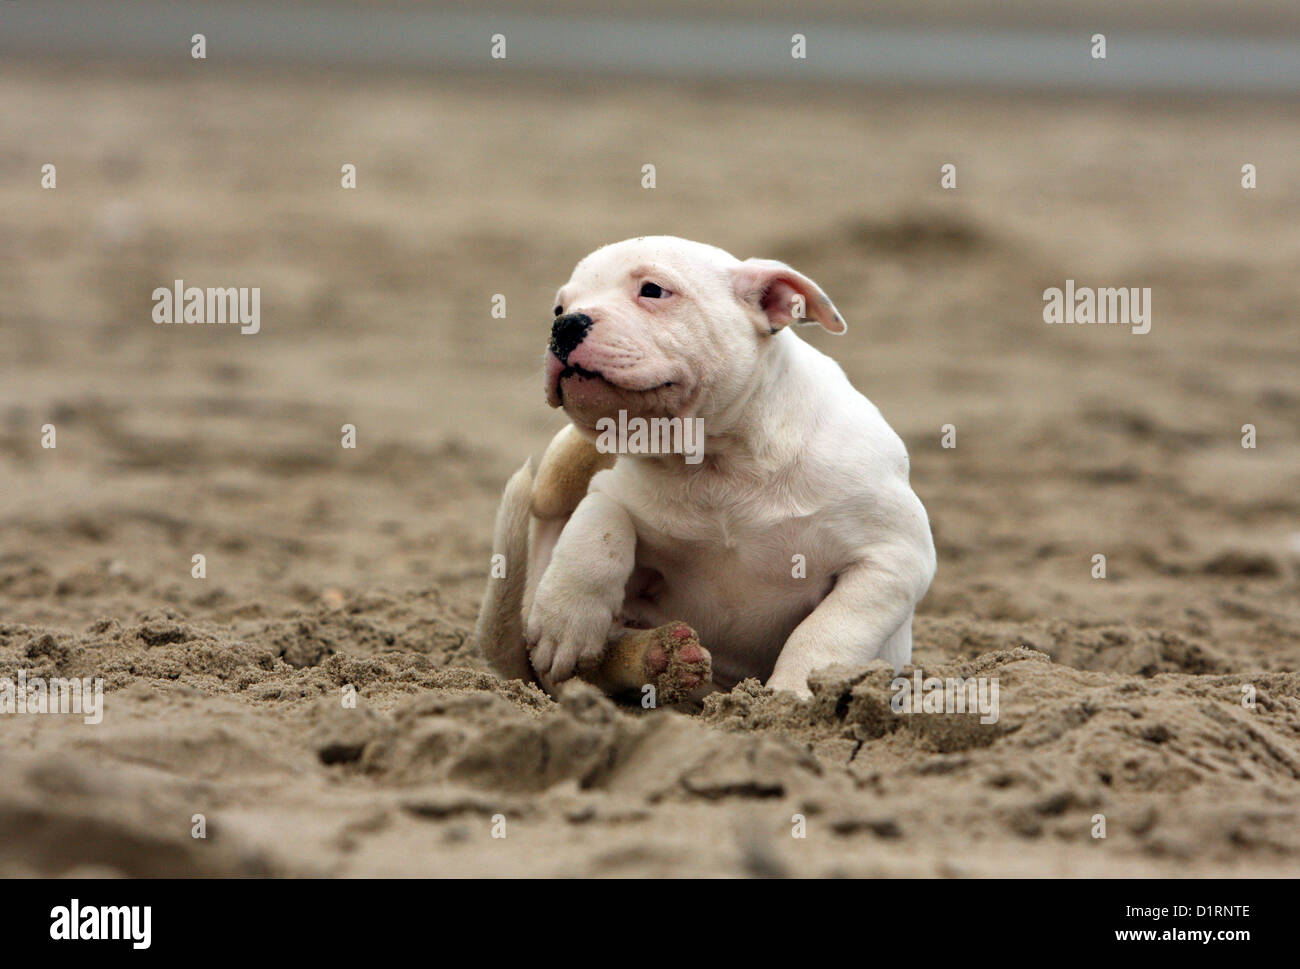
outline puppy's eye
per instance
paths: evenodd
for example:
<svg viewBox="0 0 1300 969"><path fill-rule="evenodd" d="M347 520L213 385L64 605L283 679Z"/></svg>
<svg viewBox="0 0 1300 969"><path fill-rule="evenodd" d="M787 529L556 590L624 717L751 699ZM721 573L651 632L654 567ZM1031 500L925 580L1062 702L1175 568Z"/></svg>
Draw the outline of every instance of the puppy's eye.
<svg viewBox="0 0 1300 969"><path fill-rule="evenodd" d="M562 306L556 305L553 311L555 316L557 317L561 315L563 311Z"/></svg>
<svg viewBox="0 0 1300 969"><path fill-rule="evenodd" d="M642 297L656 299L661 298L668 295L667 291L657 284L652 282L646 282L641 285L639 295Z"/></svg>

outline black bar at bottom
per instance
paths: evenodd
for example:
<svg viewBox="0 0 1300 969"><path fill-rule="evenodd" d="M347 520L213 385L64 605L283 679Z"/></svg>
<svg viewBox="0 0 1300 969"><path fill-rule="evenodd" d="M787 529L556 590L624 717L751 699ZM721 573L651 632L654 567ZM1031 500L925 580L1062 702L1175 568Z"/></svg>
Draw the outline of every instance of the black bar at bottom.
<svg viewBox="0 0 1300 969"><path fill-rule="evenodd" d="M816 945L823 952L836 945L900 947L915 953L959 944L961 953L1017 951L1007 945L1047 942L1072 955L1125 952L1184 954L1191 947L1230 957L1258 945L1285 945L1293 936L1288 901L1296 885L1284 880L930 881L650 881L180 880L0 880L0 923L7 961L26 953L84 955L118 950L126 957L291 953L296 956L375 956L376 946L411 944L437 951L448 944L463 954L483 940L485 956L502 945L550 947L562 938L593 951L628 951L627 946L686 953L719 943L768 945L775 936Z"/></svg>

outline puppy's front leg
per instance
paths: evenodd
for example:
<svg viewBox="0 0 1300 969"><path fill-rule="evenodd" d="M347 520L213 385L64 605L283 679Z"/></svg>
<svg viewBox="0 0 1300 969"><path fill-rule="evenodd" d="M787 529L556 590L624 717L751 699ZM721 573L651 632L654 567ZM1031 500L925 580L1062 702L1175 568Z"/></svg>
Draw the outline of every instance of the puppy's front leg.
<svg viewBox="0 0 1300 969"><path fill-rule="evenodd" d="M598 665L619 619L627 583L635 564L635 531L631 519L620 505L604 494L592 493L583 498L565 525L538 586L525 630L533 668L544 682L558 683Z"/></svg>
<svg viewBox="0 0 1300 969"><path fill-rule="evenodd" d="M800 623L786 641L767 684L771 688L790 690L802 696L811 695L806 682L810 672L831 665L861 665L881 656L886 644L905 634L909 641L888 652L906 654L884 656L899 666L910 658L910 625L916 603L925 588L929 578L921 574L925 563L912 564L907 556L880 555L839 572L834 588L809 616Z"/></svg>

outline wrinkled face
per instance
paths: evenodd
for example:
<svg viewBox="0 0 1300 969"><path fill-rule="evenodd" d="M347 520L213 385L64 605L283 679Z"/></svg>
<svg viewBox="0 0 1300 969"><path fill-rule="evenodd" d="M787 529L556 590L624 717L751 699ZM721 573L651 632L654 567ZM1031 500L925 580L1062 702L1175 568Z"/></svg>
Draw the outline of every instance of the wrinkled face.
<svg viewBox="0 0 1300 969"><path fill-rule="evenodd" d="M605 246L583 259L557 294L551 338L546 355L546 391L549 404L563 408L577 427L592 432L598 419L626 411L629 418L710 416L737 399L751 382L766 341L792 318L780 303L795 292L780 280L787 275L811 286L796 309L814 300L821 312L839 316L817 287L781 263L758 260L743 262L717 248L672 237L646 237Z"/></svg>
<svg viewBox="0 0 1300 969"><path fill-rule="evenodd" d="M577 426L593 430L598 419L626 410L628 417L694 417L719 375L716 360L725 357L743 365L757 339L738 304L731 306L727 254L704 246L650 239L631 240L602 248L581 261L568 282L557 293L551 339L546 358L547 402L562 407Z"/></svg>

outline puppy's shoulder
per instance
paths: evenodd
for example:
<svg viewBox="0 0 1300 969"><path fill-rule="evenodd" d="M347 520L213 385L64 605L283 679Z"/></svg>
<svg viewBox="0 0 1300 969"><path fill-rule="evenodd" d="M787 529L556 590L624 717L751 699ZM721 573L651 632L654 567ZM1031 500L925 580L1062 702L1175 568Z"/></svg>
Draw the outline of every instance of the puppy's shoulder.
<svg viewBox="0 0 1300 969"><path fill-rule="evenodd" d="M842 463L867 464L877 471L901 471L905 478L908 470L906 445L885 419L876 405L847 381L830 396L818 422L818 432L810 443L818 448L840 456Z"/></svg>

